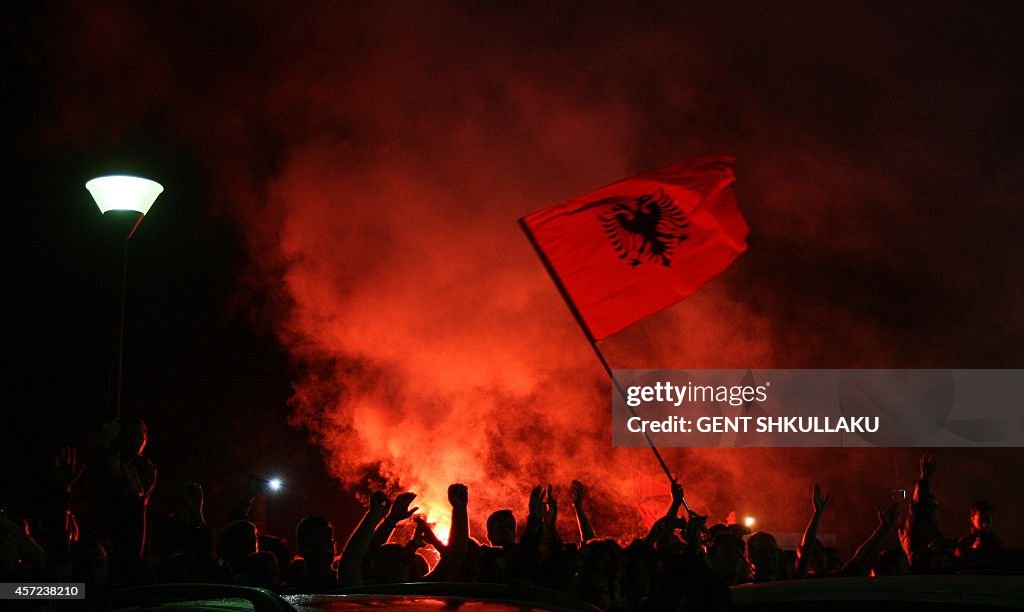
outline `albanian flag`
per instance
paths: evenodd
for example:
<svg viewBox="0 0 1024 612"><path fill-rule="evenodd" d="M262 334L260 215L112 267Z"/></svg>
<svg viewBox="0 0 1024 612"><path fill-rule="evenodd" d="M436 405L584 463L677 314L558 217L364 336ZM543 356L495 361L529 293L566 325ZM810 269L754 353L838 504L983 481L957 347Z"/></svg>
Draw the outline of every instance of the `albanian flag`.
<svg viewBox="0 0 1024 612"><path fill-rule="evenodd" d="M617 182L557 206L533 213L519 220L575 314L592 340L600 340L685 298L727 268L747 247L745 241L749 228L737 206L733 191L733 157L715 156L686 161Z"/></svg>

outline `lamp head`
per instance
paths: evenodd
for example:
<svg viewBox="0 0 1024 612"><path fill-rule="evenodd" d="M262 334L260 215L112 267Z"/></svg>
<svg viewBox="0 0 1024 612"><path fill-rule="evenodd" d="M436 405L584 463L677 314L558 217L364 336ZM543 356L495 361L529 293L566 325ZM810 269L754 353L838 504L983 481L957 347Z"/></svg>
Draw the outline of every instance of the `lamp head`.
<svg viewBox="0 0 1024 612"><path fill-rule="evenodd" d="M163 192L163 186L154 181L139 177L126 175L110 175L94 178L86 183L86 187L93 197L102 213L114 210L134 211L143 215L147 214L158 196Z"/></svg>

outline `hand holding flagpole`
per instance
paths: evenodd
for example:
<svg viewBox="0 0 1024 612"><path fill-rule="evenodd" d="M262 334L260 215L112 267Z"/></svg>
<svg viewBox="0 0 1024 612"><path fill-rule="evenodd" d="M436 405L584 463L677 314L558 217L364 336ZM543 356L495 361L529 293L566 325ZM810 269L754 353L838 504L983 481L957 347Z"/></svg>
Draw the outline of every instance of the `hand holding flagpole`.
<svg viewBox="0 0 1024 612"><path fill-rule="evenodd" d="M720 156L695 159L622 180L558 206L538 211L518 221L610 378L615 391L625 400L626 394L596 342L645 317L679 302L726 269L747 247L745 240L749 229L736 204L733 189L733 158ZM671 484L678 484L646 430L642 435ZM624 402L632 416L638 416L634 408ZM690 515L694 514L682 498L682 504Z"/></svg>

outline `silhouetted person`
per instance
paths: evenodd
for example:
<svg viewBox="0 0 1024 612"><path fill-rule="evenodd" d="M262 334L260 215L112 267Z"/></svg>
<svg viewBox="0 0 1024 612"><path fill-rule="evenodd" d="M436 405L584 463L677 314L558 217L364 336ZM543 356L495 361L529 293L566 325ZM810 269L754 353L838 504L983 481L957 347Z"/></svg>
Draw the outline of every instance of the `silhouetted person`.
<svg viewBox="0 0 1024 612"><path fill-rule="evenodd" d="M909 564L905 552L901 546L897 546L885 550L880 553L875 561L871 571L871 575L876 576L883 576L904 575L909 573Z"/></svg>
<svg viewBox="0 0 1024 612"><path fill-rule="evenodd" d="M1002 549L1003 545L1000 539L992 530L993 514L993 507L985 501L977 501L970 507L970 530L958 540L955 554L959 557L966 557L981 553L993 552Z"/></svg>
<svg viewBox="0 0 1024 612"><path fill-rule="evenodd" d="M817 533L820 522L828 503L830 496L822 494L822 484L815 484L813 488L812 500L813 512L797 551L797 561L794 573L795 578L806 578L813 567L815 573L820 573L827 565L827 560L822 558L824 554L824 549L817 537ZM820 558L815 561L816 556Z"/></svg>
<svg viewBox="0 0 1024 612"><path fill-rule="evenodd" d="M138 579L146 540L146 512L148 503L156 482L156 468L143 454L148 441L148 429L144 421L135 417L121 417L104 424L96 460L101 489L97 507L97 519L94 526L109 537L111 546L110 553L111 573L130 582Z"/></svg>
<svg viewBox="0 0 1024 612"><path fill-rule="evenodd" d="M239 520L230 522L222 531L218 544L219 557L214 567L210 573L211 579L216 582L227 583L232 583L237 575L241 573L245 561L248 556L258 551L258 530L252 522Z"/></svg>
<svg viewBox="0 0 1024 612"><path fill-rule="evenodd" d="M748 568L744 554L744 541L729 529L722 529L714 533L712 542L708 550L708 556L716 573L723 582L728 585L735 585L744 581L748 573Z"/></svg>
<svg viewBox="0 0 1024 612"><path fill-rule="evenodd" d="M899 507L899 500L893 499L885 509L877 512L879 524L869 537L863 542L853 555L836 573L840 575L858 575L865 576L870 573L872 563L876 556L876 552L882 539L892 528L896 524ZM901 549L899 554L903 554Z"/></svg>
<svg viewBox="0 0 1024 612"><path fill-rule="evenodd" d="M214 530L206 521L204 513L204 494L200 484L193 481L183 483L180 508L172 514L167 523L165 552L166 558L170 559L176 555L183 555L193 558L203 568L209 567L216 558L216 535Z"/></svg>
<svg viewBox="0 0 1024 612"><path fill-rule="evenodd" d="M931 492L931 480L936 468L935 457L929 452L924 452L919 459L919 478L915 486L911 504L905 521L899 532L900 541L912 570L922 569L924 557L939 552L929 548L943 538L938 526L939 508L937 499Z"/></svg>
<svg viewBox="0 0 1024 612"><path fill-rule="evenodd" d="M408 551L405 546L397 543L388 543L381 546L374 556L373 561L367 575L367 582L375 584L384 584L408 582L412 581L412 557L417 555Z"/></svg>
<svg viewBox="0 0 1024 612"><path fill-rule="evenodd" d="M577 480L573 480L570 487L572 504L575 513L580 534L580 539L581 545L594 538L597 537L595 531L592 526L583 505L586 498L587 490L586 486L581 482Z"/></svg>
<svg viewBox="0 0 1024 612"><path fill-rule="evenodd" d="M296 526L296 543L297 553L304 561L305 573L293 587L297 592L325 592L338 588L339 581L333 567L336 551L336 543L332 524L324 517L304 517Z"/></svg>
<svg viewBox="0 0 1024 612"><path fill-rule="evenodd" d="M258 548L260 552L268 552L274 555L277 560L279 569L281 573L281 581L284 582L284 571L292 560L293 557L288 548L284 540L275 536L261 533L258 537Z"/></svg>
<svg viewBox="0 0 1024 612"><path fill-rule="evenodd" d="M758 532L751 535L747 541L747 559L752 569L754 582L764 582L776 580L778 574L781 557L781 552L774 536L766 532Z"/></svg>
<svg viewBox="0 0 1024 612"><path fill-rule="evenodd" d="M580 549L576 571L571 581L570 590L575 596L603 609L608 609L621 601L621 594L618 582L618 577L622 560L622 550L613 539L591 539ZM657 562L657 558L652 546L642 541L631 550L639 556L638 549L642 549ZM630 571L641 575L646 567L642 562L630 565Z"/></svg>
<svg viewBox="0 0 1024 612"><path fill-rule="evenodd" d="M370 547L363 561L361 570L364 575L369 574L377 556L389 540L397 525L414 515L418 507L409 507L416 497L416 493L404 492L396 496L387 514L376 527L373 534Z"/></svg>
<svg viewBox="0 0 1024 612"><path fill-rule="evenodd" d="M47 553L49 569L58 577L67 578L71 571L70 550L77 542L80 535L77 521L71 509L71 499L74 486L84 469L84 465L78 463L76 448L67 447L59 450L54 456L51 471L51 485L46 509L38 535L38 541Z"/></svg>
<svg viewBox="0 0 1024 612"><path fill-rule="evenodd" d="M110 579L109 554L110 543L101 533L83 534L71 552L71 556L74 580L85 583L86 593L90 596L96 596L108 588Z"/></svg>
<svg viewBox="0 0 1024 612"><path fill-rule="evenodd" d="M507 509L494 511L488 518L486 523L488 540L491 546L505 548L515 544L517 527L516 520L512 511Z"/></svg>
<svg viewBox="0 0 1024 612"><path fill-rule="evenodd" d="M621 554L620 579L620 585L609 588L609 601L615 591L619 591L621 599L627 609L638 609L652 591L659 577L658 557L653 547L641 540L637 539L624 549Z"/></svg>
<svg viewBox="0 0 1024 612"><path fill-rule="evenodd" d="M517 547L516 541L517 523L512 511L507 508L493 512L486 521L488 546L482 546L480 550L480 561L479 578L481 582L492 582L499 583L506 582L510 576L510 564Z"/></svg>
<svg viewBox="0 0 1024 612"><path fill-rule="evenodd" d="M443 550L439 562L425 578L427 580L448 582L453 581L458 577L469 548L468 489L464 484L454 483L448 486L447 495L451 510L451 516L448 542Z"/></svg>
<svg viewBox="0 0 1024 612"><path fill-rule="evenodd" d="M239 584L264 588L276 591L280 589L281 583L281 577L280 568L277 557L269 551L258 551L247 556L241 565L241 571L235 578L235 582Z"/></svg>
<svg viewBox="0 0 1024 612"><path fill-rule="evenodd" d="M31 535L24 519L17 517L11 517L0 511L0 578L8 578L12 580L23 580L30 575L34 576L36 572L26 572L26 570L43 570L47 562L47 554Z"/></svg>

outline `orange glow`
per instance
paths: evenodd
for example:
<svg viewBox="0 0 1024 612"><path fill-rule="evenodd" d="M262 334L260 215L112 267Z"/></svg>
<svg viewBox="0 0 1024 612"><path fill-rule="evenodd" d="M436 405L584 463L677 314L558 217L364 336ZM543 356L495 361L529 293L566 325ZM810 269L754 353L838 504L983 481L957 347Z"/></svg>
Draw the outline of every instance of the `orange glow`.
<svg viewBox="0 0 1024 612"><path fill-rule="evenodd" d="M756 521L753 517L747 516L744 520L744 525L747 527L753 527Z"/></svg>
<svg viewBox="0 0 1024 612"><path fill-rule="evenodd" d="M431 522L429 518L427 523L431 525L435 535L444 545L448 544L450 532L450 527L447 523Z"/></svg>

